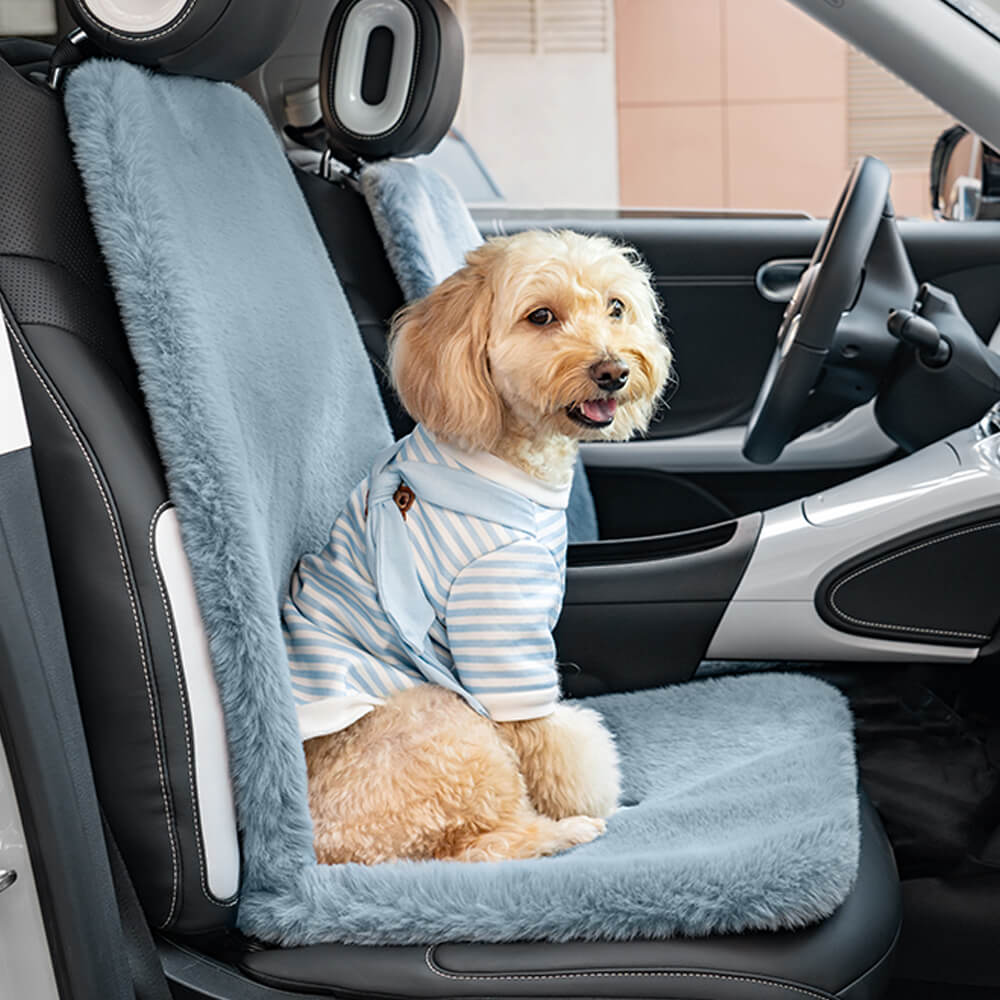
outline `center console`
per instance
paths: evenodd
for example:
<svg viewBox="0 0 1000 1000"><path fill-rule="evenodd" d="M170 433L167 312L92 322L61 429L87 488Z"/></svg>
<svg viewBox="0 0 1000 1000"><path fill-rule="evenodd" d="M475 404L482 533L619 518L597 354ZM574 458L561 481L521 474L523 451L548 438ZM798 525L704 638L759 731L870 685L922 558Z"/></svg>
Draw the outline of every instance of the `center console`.
<svg viewBox="0 0 1000 1000"><path fill-rule="evenodd" d="M691 678L700 660L838 660L972 662L992 640L1000 624L1000 426L989 417L978 426L961 431L864 476L828 490L758 514L688 532L571 547L563 612L555 633L566 693L580 695L657 685Z"/></svg>

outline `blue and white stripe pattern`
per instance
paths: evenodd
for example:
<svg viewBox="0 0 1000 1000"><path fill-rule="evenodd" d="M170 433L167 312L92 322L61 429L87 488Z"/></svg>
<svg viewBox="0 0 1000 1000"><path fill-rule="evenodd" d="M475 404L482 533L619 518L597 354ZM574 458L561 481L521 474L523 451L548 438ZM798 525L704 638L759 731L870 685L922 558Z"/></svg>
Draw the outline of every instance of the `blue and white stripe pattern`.
<svg viewBox="0 0 1000 1000"><path fill-rule="evenodd" d="M476 515L462 509L462 498L450 492L437 503L419 490L403 521L417 578L434 616L427 633L431 654L457 682L456 689L497 722L539 717L550 713L559 695L552 631L560 610L564 585L566 538L565 507L569 490L549 487L491 455L463 453L437 440L420 425L400 445L385 470L420 462L422 473L441 466L474 475L495 494L516 494L529 523L511 527L510 518L492 520L478 502ZM304 557L295 571L282 614L303 740L346 728L393 694L427 681L387 614L373 576L366 529L370 476L353 491L322 552ZM404 518L394 506L384 516ZM450 474L439 468L435 476L446 480ZM392 573L392 552L384 563Z"/></svg>

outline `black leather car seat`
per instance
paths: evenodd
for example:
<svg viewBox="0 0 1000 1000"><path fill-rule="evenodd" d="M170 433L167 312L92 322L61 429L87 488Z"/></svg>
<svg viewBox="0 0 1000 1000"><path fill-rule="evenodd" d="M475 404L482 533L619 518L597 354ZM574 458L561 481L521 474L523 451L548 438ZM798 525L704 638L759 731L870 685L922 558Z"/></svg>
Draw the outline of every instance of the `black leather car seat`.
<svg viewBox="0 0 1000 1000"><path fill-rule="evenodd" d="M202 664L178 653L177 630L200 628L186 600L183 553L166 520L170 505L142 397L70 151L59 95L0 60L0 187L8 197L0 222L0 292L28 421L62 609L99 795L152 927L190 944L188 963L174 974L190 985L203 949L226 957L230 996L247 995L249 975L264 986L333 995L450 996L875 997L884 983L899 920L898 890L891 852L871 807L865 803L861 866L855 890L832 918L802 931L695 940L505 945L444 944L428 948L327 945L296 949L261 949L237 939L220 951L238 901L239 853L225 766L226 752L216 694ZM275 41L285 21L286 5L256 0L213 4L247 18L214 19L212 40L177 35L177 51L163 46L177 26L163 25L152 40L104 25L118 55L151 64L187 53L184 70L210 76L235 75L260 56L263 35ZM370 287L371 272L349 249L371 219L331 212L324 232L337 230L342 254L355 260L358 286ZM78 19L93 29L94 12L76 0ZM164 564L169 553L173 568L165 580ZM190 0L187 11L212 0Z"/></svg>

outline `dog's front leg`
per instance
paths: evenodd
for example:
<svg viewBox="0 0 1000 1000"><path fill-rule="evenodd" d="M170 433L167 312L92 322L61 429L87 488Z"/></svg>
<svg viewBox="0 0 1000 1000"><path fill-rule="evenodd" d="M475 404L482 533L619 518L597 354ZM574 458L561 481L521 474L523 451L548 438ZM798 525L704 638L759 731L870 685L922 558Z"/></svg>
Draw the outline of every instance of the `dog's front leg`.
<svg viewBox="0 0 1000 1000"><path fill-rule="evenodd" d="M559 702L550 715L531 720L496 723L501 735L516 752L532 804L541 813L556 819L582 814L595 817L608 817L616 809L620 794L620 776L617 751L613 739L596 711L582 706Z"/></svg>

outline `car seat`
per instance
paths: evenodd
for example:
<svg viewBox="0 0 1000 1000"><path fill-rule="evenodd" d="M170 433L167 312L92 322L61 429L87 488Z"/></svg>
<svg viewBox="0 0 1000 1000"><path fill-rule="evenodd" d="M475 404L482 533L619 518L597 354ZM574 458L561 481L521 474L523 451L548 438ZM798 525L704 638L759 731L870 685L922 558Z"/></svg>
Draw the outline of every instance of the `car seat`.
<svg viewBox="0 0 1000 1000"><path fill-rule="evenodd" d="M61 606L98 794L151 925L164 937L163 954L173 981L196 995L266 996L286 989L333 995L454 996L875 997L885 982L899 921L898 885L888 845L870 804L864 803L861 862L854 890L833 917L800 931L655 941L441 945L429 961L426 948L323 945L295 949L262 948L229 932L239 897L239 849L225 764L227 751L216 692L207 664L178 671L170 610L165 603L149 530L169 501L143 398L73 162L59 95L5 61L0 63L0 179L9 201L0 223L0 282ZM224 3L192 0L172 20L132 33L107 10L76 0L74 13L105 51L134 61L215 78L237 75L262 57L262 38L275 45L289 8L256 0ZM190 35L196 12L203 34ZM356 234L344 232L347 255ZM359 213L359 232L371 223Z"/></svg>
<svg viewBox="0 0 1000 1000"><path fill-rule="evenodd" d="M317 162L317 172L332 181L358 187L365 198L392 269L407 301L422 297L463 263L465 253L480 244L483 239L461 196L451 182L416 157L434 150L451 128L459 100L464 61L464 47L457 19L444 1L423 0L422 4L439 23L439 44L433 58L420 59L422 78L414 83L415 95L422 89L433 95L430 113L422 111L419 99L389 128L341 96L338 110L337 80L367 43L372 4L343 0L334 9L326 29L317 95L312 105L322 109L323 119L307 128L292 126L287 131L314 146L326 141L327 153ZM567 514L568 539L571 544L598 540L597 516L582 457L576 463ZM383 94L382 104L398 99L393 90L404 83L385 58L365 73L365 85ZM383 395L391 397L393 421L410 431L413 421L399 418L398 402L382 376ZM370 349L381 375L386 346L377 333ZM295 100L287 110L297 122L310 102Z"/></svg>

